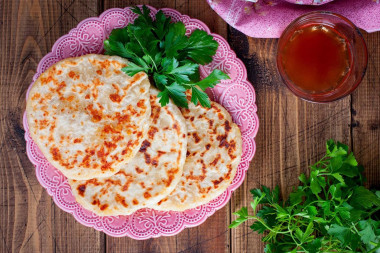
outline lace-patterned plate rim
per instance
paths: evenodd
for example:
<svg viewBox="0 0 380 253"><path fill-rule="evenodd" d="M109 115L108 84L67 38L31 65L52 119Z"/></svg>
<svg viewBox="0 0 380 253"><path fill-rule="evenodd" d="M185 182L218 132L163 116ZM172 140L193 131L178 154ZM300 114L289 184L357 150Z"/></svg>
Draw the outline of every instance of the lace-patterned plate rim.
<svg viewBox="0 0 380 253"><path fill-rule="evenodd" d="M177 234L186 228L200 225L209 217L228 203L234 190L242 184L247 170L256 150L255 139L259 125L258 117L256 113L257 109L255 102L255 91L247 79L247 71L242 62L238 59L226 40L219 35L211 33L208 27L201 21L182 14L173 9L165 8L161 11L170 16L176 21L181 19L189 30L199 28L206 31L216 38L223 46L218 59L214 58L215 64L210 63L209 68L224 66L231 76L235 78L219 85L210 91L214 99L228 108L234 120L242 130L244 151L241 164L239 166L237 175L228 189L218 197L208 203L193 209L182 212L163 212L147 209L143 214L141 209L129 216L119 216L99 217L81 207L75 200L70 190L67 186L67 179L44 158L36 145L30 137L26 116L24 112L23 121L28 157L35 167L38 180L52 198L58 207L67 212L72 214L75 219L82 224L100 231L114 237L122 237L127 236L137 240L141 240L163 236L171 236ZM128 7L123 9L110 9L104 12L98 17L93 17L83 20L67 34L58 39L52 47L52 51L42 58L38 66L37 71L27 92L26 99L33 83L43 71L53 63L63 59L56 50L67 45L59 44L68 41L81 43L78 32L82 30L85 38L92 38L99 45L94 45L90 48L69 46L65 50L74 55L82 55L88 53L98 53L102 51L103 39L98 39L108 36L109 31L120 26L121 22L125 25L134 20L135 16ZM231 96L223 91L232 85L234 88ZM157 11L155 8L148 6L154 15ZM204 75L208 73L207 69L202 67ZM138 220L143 222L132 222L139 215ZM117 19L116 23L112 23L112 17ZM91 34L84 34L87 28ZM248 89L251 96L246 95ZM240 103L234 105L236 101Z"/></svg>

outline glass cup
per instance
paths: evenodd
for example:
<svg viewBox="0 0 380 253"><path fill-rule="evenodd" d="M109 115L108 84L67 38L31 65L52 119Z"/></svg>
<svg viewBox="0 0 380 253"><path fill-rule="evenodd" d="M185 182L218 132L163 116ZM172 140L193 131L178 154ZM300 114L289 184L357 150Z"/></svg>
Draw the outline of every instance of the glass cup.
<svg viewBox="0 0 380 253"><path fill-rule="evenodd" d="M334 101L344 97L353 92L362 80L365 74L367 66L367 58L368 58L366 45L362 35L357 27L350 21L346 18L338 14L324 11L314 11L301 16L288 25L280 37L277 50L277 67L283 81L292 92L299 97L305 100L313 102L324 103ZM313 92L303 89L295 84L288 76L282 62L282 52L292 36L303 27L312 25L330 27L346 40L351 59L350 69L340 83L331 90L318 93L319 92Z"/></svg>

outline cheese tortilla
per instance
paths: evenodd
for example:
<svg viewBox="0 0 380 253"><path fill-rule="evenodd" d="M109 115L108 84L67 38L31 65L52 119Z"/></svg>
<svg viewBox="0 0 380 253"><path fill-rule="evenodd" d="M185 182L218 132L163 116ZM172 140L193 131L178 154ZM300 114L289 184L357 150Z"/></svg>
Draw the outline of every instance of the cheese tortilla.
<svg viewBox="0 0 380 253"><path fill-rule="evenodd" d="M178 108L171 102L164 107L161 106L157 97L158 91L151 87L151 106L152 110L151 119L151 124L146 138L143 142L136 156L116 174L110 177L104 178L93 179L85 181L69 180L74 195L77 201L85 208L101 216L112 215L127 215L139 209L153 204L165 197L174 189L181 177L186 156L187 138L185 121Z"/></svg>
<svg viewBox="0 0 380 253"><path fill-rule="evenodd" d="M121 68L129 64L126 60L116 56L90 55L66 59L53 65L37 79L30 91L26 109L29 129L33 139L49 162L67 177L73 179L87 179L110 176L117 172L130 160L134 157L144 139L148 128L151 111L149 96L150 85L147 75L142 72L131 77L122 72Z"/></svg>
<svg viewBox="0 0 380 253"><path fill-rule="evenodd" d="M174 191L170 195L151 207L157 210L174 211L181 211L199 206L208 202L217 197L224 192L231 183L236 173L242 154L242 140L240 130L238 126L232 122L232 118L224 108L215 102L211 102L211 108L207 108L197 105L189 104L189 109L182 109L182 113L186 121L188 133L188 140L187 155L181 179Z"/></svg>

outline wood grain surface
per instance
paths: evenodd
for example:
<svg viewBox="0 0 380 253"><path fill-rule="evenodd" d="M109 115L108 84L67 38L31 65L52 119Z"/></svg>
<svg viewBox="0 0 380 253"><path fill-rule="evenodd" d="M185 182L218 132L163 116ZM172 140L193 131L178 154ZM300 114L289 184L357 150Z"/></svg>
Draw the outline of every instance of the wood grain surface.
<svg viewBox="0 0 380 253"><path fill-rule="evenodd" d="M351 96L330 104L311 104L296 98L283 85L277 73L275 62L277 39L256 39L248 37L227 25L208 5L205 0L152 0L148 1L128 0L0 0L0 186L0 252L212 252L263 252L261 237L251 231L247 223L233 230L227 229L234 211L250 202L249 189L263 185L273 187L279 183L282 195L286 196L297 183L297 177L300 172L307 172L307 166L316 161L324 154L326 139L331 138L350 144L361 164L365 166L369 186L380 187L380 33L364 34L368 46L369 58L367 73L361 85ZM36 179L34 168L27 158L22 123L22 115L25 108L25 94L41 58L49 52L54 42L84 19L99 14L108 8L129 6L144 3L159 8L165 7L174 8L181 12L206 23L212 31L225 37L248 69L249 78L256 91L260 128L256 140L257 150L244 183L234 194L228 205L217 212L199 227L186 229L176 236L138 241L127 238L113 238L80 224L70 215L55 206L52 200Z"/></svg>

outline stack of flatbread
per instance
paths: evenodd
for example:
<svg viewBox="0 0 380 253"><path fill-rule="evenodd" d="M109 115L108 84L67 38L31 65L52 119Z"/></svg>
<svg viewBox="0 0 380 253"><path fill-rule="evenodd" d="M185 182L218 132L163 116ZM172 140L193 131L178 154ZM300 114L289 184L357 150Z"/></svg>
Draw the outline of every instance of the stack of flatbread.
<svg viewBox="0 0 380 253"><path fill-rule="evenodd" d="M101 216L112 215L128 215L141 208L149 207L158 210L167 210L180 211L196 207L206 203L220 195L231 183L236 173L242 153L242 141L240 131L227 111L217 103L211 101L211 108L190 104L188 109L179 109L171 102L162 108L159 102L158 90L150 85L148 76L143 71L131 77L120 70L129 64L124 58L91 54L75 58L66 59L55 64L46 71L37 79L29 93L26 111L31 136L48 161L67 177L77 202L85 208Z"/></svg>

